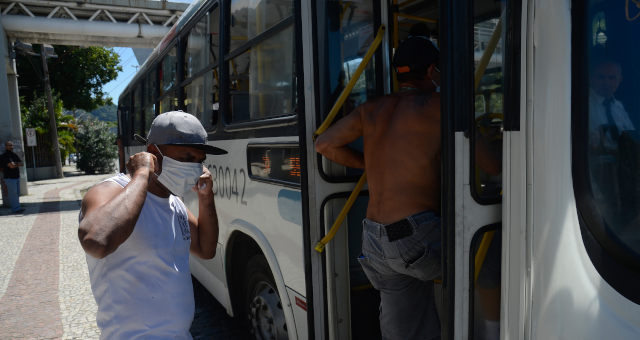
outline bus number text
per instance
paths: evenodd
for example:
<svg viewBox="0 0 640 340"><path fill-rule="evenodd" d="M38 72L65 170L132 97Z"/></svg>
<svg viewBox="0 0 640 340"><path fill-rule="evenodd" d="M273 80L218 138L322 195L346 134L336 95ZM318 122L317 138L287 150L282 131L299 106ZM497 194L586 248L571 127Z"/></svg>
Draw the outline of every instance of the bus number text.
<svg viewBox="0 0 640 340"><path fill-rule="evenodd" d="M214 184L213 189L214 194L220 198L225 198L231 200L234 196L237 203L244 205L248 205L244 198L247 178L245 169L232 169L228 167L206 165L212 175L212 179ZM241 189L239 186L239 181L240 183Z"/></svg>

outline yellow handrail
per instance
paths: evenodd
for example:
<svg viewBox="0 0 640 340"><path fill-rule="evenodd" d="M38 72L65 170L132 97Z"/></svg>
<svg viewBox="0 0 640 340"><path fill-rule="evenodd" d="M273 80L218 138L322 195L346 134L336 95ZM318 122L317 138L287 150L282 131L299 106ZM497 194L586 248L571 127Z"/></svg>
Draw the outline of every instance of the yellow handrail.
<svg viewBox="0 0 640 340"><path fill-rule="evenodd" d="M474 92L478 87L481 79L485 72L491 57L493 54L501 36L502 30L502 21L501 18L496 26L494 31L482 56L478 64L474 77Z"/></svg>
<svg viewBox="0 0 640 340"><path fill-rule="evenodd" d="M335 221L328 233L316 244L315 249L318 252L322 252L324 249L327 243L331 241L339 229L346 216L356 199L358 195L366 181L366 173L367 172L363 173L355 187L341 211Z"/></svg>
<svg viewBox="0 0 640 340"><path fill-rule="evenodd" d="M402 17L416 21L430 23L437 23L437 20L426 18L421 17L403 13L397 13L398 18L399 17Z"/></svg>
<svg viewBox="0 0 640 340"><path fill-rule="evenodd" d="M397 4L398 8L401 8L409 5L417 1L418 0L408 0ZM394 1L394 6L396 3L396 1Z"/></svg>
<svg viewBox="0 0 640 340"><path fill-rule="evenodd" d="M484 234L475 257L474 276L474 282L476 282L485 259L490 245L495 235L496 230L492 230L487 232Z"/></svg>
<svg viewBox="0 0 640 340"><path fill-rule="evenodd" d="M381 44L385 30L385 26L381 25L372 44L346 86L343 90L336 102L320 127L314 132L313 137L314 140L329 127L355 85L361 74L369 62L374 53ZM364 172L349 197L328 233L315 245L315 250L319 252L323 251L327 243L331 241L339 229L360 192L366 181L366 172Z"/></svg>
<svg viewBox="0 0 640 340"><path fill-rule="evenodd" d="M331 124L335 118L335 117L351 92L357 81L367 65L382 40L386 26L381 25L373 42L360 64L343 90L336 102L320 127L314 132L313 137L314 140L319 135L325 131Z"/></svg>

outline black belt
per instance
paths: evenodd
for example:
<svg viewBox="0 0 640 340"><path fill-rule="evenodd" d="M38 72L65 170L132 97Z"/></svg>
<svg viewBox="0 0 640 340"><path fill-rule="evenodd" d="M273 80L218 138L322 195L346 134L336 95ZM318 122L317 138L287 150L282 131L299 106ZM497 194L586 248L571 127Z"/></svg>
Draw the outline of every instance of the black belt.
<svg viewBox="0 0 640 340"><path fill-rule="evenodd" d="M410 221L406 218L398 221L384 226L388 239L391 242L407 237L413 234L413 226Z"/></svg>

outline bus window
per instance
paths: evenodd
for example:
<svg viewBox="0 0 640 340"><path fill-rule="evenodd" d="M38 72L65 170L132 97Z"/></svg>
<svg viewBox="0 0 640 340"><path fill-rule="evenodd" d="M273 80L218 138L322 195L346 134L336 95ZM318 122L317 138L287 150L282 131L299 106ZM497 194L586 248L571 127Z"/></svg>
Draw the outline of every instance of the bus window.
<svg viewBox="0 0 640 340"><path fill-rule="evenodd" d="M640 212L640 141L636 128L640 122L640 115L636 95L640 87L639 72L635 65L640 55L638 48L629 49L630 45L626 43L640 32L636 24L618 25L612 21L608 22L606 13L613 14L614 6L607 6L598 12L593 22L594 36L590 55L589 130L588 140L589 152L589 170L592 193L610 233L625 247L640 255Z"/></svg>
<svg viewBox="0 0 640 340"><path fill-rule="evenodd" d="M162 70L161 89L163 92L169 90L176 84L177 71L177 50L175 45L165 56L162 62Z"/></svg>
<svg viewBox="0 0 640 340"><path fill-rule="evenodd" d="M230 78L231 108L231 117L230 122L240 122L290 114L294 112L295 96L293 33L293 27L289 26L280 32L258 44L242 54L230 60L229 70ZM281 65L281 67L273 68L269 65Z"/></svg>
<svg viewBox="0 0 640 340"><path fill-rule="evenodd" d="M118 104L119 108L118 127L120 136L122 137L123 145L128 146L131 144L132 135L129 130L131 119L131 114L130 116L131 108L131 98L129 94L125 95L127 96L122 97Z"/></svg>
<svg viewBox="0 0 640 340"><path fill-rule="evenodd" d="M326 15L322 16L325 27L325 40L319 42L319 49L325 55L324 69L320 73L324 91L321 109L322 115L321 122L326 117L352 77L372 43L376 33L375 12L373 3L364 1L356 2L347 2L328 0L325 6ZM382 94L382 88L377 80L376 67L378 53L374 54L342 106L336 119L337 120L346 115L359 105L364 103L368 100ZM323 157L322 172L333 177L355 177L361 174L362 170L342 167ZM363 150L362 139L358 139L349 145L353 148L359 150Z"/></svg>
<svg viewBox="0 0 640 340"><path fill-rule="evenodd" d="M203 115L203 124L208 130L207 126L210 126L212 130L216 125L218 120L219 112L220 91L219 86L219 68L215 68L211 71L211 75L208 79L211 81L209 83L205 83L205 89L207 89L205 103L205 111Z"/></svg>
<svg viewBox="0 0 640 340"><path fill-rule="evenodd" d="M574 52L573 115L573 164L574 186L582 223L583 240L588 252L596 267L607 282L622 294L636 303L640 303L640 294L637 289L640 279L640 137L638 130L640 124L640 99L637 94L640 89L640 69L637 65L640 52L635 40L640 32L638 9L629 2L625 4L590 0L578 8L581 17L573 18L576 24L574 39L578 39L580 48Z"/></svg>
<svg viewBox="0 0 640 340"><path fill-rule="evenodd" d="M174 91L167 93L160 101L160 112L163 113L169 111L178 110L179 108L178 103L178 99L175 91Z"/></svg>
<svg viewBox="0 0 640 340"><path fill-rule="evenodd" d="M502 131L504 100L504 71L505 67L503 29L504 5L499 2L484 0L476 1L474 14L475 20L474 29L475 101L475 109L472 125L472 162L474 169L471 173L472 192L475 199L481 204L491 204L499 202L501 198L502 182L501 169Z"/></svg>
<svg viewBox="0 0 640 340"><path fill-rule="evenodd" d="M185 54L185 77L188 78L192 77L196 72L200 71L209 64L208 56L209 54L208 40L206 34L208 17L204 16L191 30L189 34Z"/></svg>
<svg viewBox="0 0 640 340"><path fill-rule="evenodd" d="M187 112L195 116L200 120L207 131L212 131L215 125L214 116L214 106L213 102L217 97L217 84L214 79L214 72L207 72L202 76L195 79L192 82L185 86L185 95L184 105ZM213 89L213 93L211 90L207 91L207 89Z"/></svg>
<svg viewBox="0 0 640 340"><path fill-rule="evenodd" d="M231 32L230 51L234 51L235 49L249 40L254 38L284 19L290 17L293 13L293 1L282 1L268 0L256 1L232 0L231 5Z"/></svg>
<svg viewBox="0 0 640 340"><path fill-rule="evenodd" d="M155 72L153 72L145 78L144 95L144 109L145 133L149 131L152 122L155 117L155 93L156 83Z"/></svg>
<svg viewBox="0 0 640 340"><path fill-rule="evenodd" d="M133 133L138 134L142 136L145 135L143 121L143 103L142 99L143 97L142 88L141 84L137 84L133 92L134 102L132 113L133 117Z"/></svg>
<svg viewBox="0 0 640 340"><path fill-rule="evenodd" d="M144 126L145 136L148 131L149 131L152 122L155 117L155 103L150 103L144 106Z"/></svg>
<svg viewBox="0 0 640 340"><path fill-rule="evenodd" d="M327 115L352 76L373 41L375 33L374 13L373 2L356 2L326 1L326 38L324 52L327 59L325 66L326 99L323 111L323 115ZM343 115L348 113L358 105L363 103L373 96L378 95L375 73L375 54L342 107Z"/></svg>
<svg viewBox="0 0 640 340"><path fill-rule="evenodd" d="M192 81L192 82L185 86L185 95L184 105L187 112L201 119L202 113L204 110L203 106L204 92L204 77L198 77Z"/></svg>
<svg viewBox="0 0 640 340"><path fill-rule="evenodd" d="M218 60L218 55L220 46L219 39L220 41L219 30L220 25L219 20L219 7L216 6L210 13L209 16L210 20L209 25L209 36L210 36L208 48L209 52L209 63L217 66Z"/></svg>

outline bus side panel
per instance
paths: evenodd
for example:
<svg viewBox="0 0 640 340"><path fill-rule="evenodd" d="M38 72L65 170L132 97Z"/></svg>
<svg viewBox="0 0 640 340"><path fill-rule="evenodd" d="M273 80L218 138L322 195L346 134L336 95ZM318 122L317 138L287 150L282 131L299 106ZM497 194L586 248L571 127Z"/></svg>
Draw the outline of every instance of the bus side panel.
<svg viewBox="0 0 640 340"><path fill-rule="evenodd" d="M296 331L297 335L297 339L308 339L307 310L307 305L305 297L299 293L287 287L287 291L291 301L292 305L293 316L295 320Z"/></svg>
<svg viewBox="0 0 640 340"><path fill-rule="evenodd" d="M214 143L218 147L228 151L228 155L208 156L205 163L212 175L219 226L219 241L224 250L229 246L228 241L234 231L239 231L251 238L259 247L270 265L285 311L290 335L296 332L293 311L296 307L293 296L289 295L285 286L301 295L306 292L303 262L301 206L300 190L296 188L251 179L247 158L247 147L252 144L297 143L297 137L280 137L276 138L249 140L221 140ZM222 264L229 263L224 257L226 253L219 249L215 254L222 265L206 267L217 280L225 283L226 293L222 294L212 291L220 288L215 285L206 287L217 297L222 296L221 302L225 303L225 296L229 296L228 289L233 282L226 275ZM189 195L184 199L190 210L197 211L197 198L193 195ZM200 279L197 271L194 275Z"/></svg>
<svg viewBox="0 0 640 340"><path fill-rule="evenodd" d="M197 278L200 283L211 293L226 310L227 314L233 317L231 300L227 284L227 278L224 270L222 260L224 256L220 255L225 253L223 244L219 243L216 250L216 255L213 259L207 260L201 259L191 256L190 259L190 269L193 276Z"/></svg>
<svg viewBox="0 0 640 340"><path fill-rule="evenodd" d="M532 116L533 130L532 191L533 203L528 213L532 216L531 232L532 238L532 265L531 328L529 338L534 339L638 339L640 335L640 306L626 299L612 288L599 274L588 256L582 239L573 187L571 161L571 53L571 20L570 1L545 0L535 2L536 20L534 27L535 51L534 59L535 75L533 95L534 111Z"/></svg>

